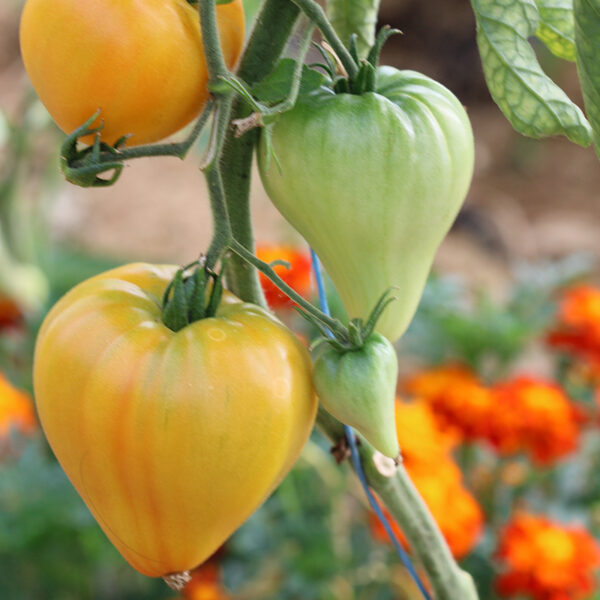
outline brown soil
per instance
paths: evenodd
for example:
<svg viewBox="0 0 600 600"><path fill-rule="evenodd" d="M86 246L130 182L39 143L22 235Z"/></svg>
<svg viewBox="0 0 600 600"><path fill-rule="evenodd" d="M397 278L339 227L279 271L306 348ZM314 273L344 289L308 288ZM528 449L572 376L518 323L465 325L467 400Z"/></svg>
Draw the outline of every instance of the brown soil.
<svg viewBox="0 0 600 600"><path fill-rule="evenodd" d="M503 284L514 261L552 258L583 251L600 257L600 165L592 149L582 149L562 139L535 141L518 136L490 100L485 90L473 38L473 21L467 3L452 1L422 3L415 0L398 7L391 1L383 4L382 17L408 33L395 39L387 49L386 60L398 66L416 68L438 78L455 90L468 109L474 128L476 143L476 174L464 211L455 228L438 253L437 266L444 271L456 272L493 289ZM52 218L62 238L103 254L151 260L187 261L207 245L212 227L203 180L193 156L183 163L174 159L149 159L130 164L118 184L108 190L86 190L63 184L54 205ZM0 109L14 115L27 88L18 52L18 4L16 0L0 6ZM286 241L298 239L269 203L257 177L252 187L256 238L261 241ZM574 99L578 100L574 65L551 63L554 73ZM418 23L435 15L436 23L448 16L445 32L429 28L426 36L416 36ZM433 5L445 8L436 14Z"/></svg>

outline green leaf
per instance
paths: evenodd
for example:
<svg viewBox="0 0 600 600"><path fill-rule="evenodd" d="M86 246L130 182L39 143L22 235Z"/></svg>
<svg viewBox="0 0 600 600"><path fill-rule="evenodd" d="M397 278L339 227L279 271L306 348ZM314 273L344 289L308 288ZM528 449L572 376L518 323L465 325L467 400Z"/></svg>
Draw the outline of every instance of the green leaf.
<svg viewBox="0 0 600 600"><path fill-rule="evenodd" d="M540 22L538 10L534 0L471 0L477 21L477 39L487 84L494 100L517 131L531 137L538 138L555 135L564 135L572 141L583 146L591 144L591 128L583 113L568 97L542 70L528 38L536 33Z"/></svg>
<svg viewBox="0 0 600 600"><path fill-rule="evenodd" d="M575 18L575 33L578 69L587 113L593 128L593 139L596 152L600 158L600 2L596 0L575 0L574 4Z"/></svg>
<svg viewBox="0 0 600 600"><path fill-rule="evenodd" d="M290 58L285 58L280 61L272 72L264 79L252 87L252 94L261 102L267 104L283 101L289 94L292 83L296 61ZM317 71L304 66L303 69L300 90L300 95L307 94L325 84L325 76Z"/></svg>
<svg viewBox="0 0 600 600"><path fill-rule="evenodd" d="M539 24L536 35L548 48L557 57L574 62L576 61L575 41L573 7L573 0L535 0L539 13Z"/></svg>
<svg viewBox="0 0 600 600"><path fill-rule="evenodd" d="M327 13L330 21L338 35L344 44L348 45L353 34L357 36L356 42L358 51L360 57L366 57L375 39L375 33L380 0L327 0Z"/></svg>

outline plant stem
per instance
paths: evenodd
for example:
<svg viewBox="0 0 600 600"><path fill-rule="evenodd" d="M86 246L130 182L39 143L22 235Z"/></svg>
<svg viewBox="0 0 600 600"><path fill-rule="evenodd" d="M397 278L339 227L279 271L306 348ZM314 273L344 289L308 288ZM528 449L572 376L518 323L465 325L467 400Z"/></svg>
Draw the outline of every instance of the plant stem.
<svg viewBox="0 0 600 600"><path fill-rule="evenodd" d="M287 43L300 12L298 7L290 0L265 0L260 12L257 17L238 70L238 76L249 85L258 82L271 72L277 63ZM236 139L234 130L229 130L224 146L221 165L227 176L224 180L225 195L231 223L232 234L239 244L254 254L254 242L249 201L253 152L260 132L255 129ZM245 301L266 306L257 270L239 256L233 254L227 264L227 277L228 287L232 292ZM233 120L248 117L252 109L238 97L234 102Z"/></svg>
<svg viewBox="0 0 600 600"><path fill-rule="evenodd" d="M268 276L271 281L298 305L308 313L322 323L333 332L345 335L346 329L338 320L328 316L303 298L277 275L275 271L266 263L257 258L255 255L233 239L230 244L230 249L239 256L263 273Z"/></svg>
<svg viewBox="0 0 600 600"><path fill-rule="evenodd" d="M354 79L358 72L358 66L347 49L338 36L333 28L321 6L313 0L293 0L294 3L315 23L342 63L350 79Z"/></svg>
<svg viewBox="0 0 600 600"><path fill-rule="evenodd" d="M227 131L230 123L233 99L233 94L231 90L215 93L216 110L213 125L213 134L210 142L207 159L203 167L208 189L213 219L213 237L206 258L206 268L213 269L229 245L232 235L230 221L221 171L220 159ZM216 82L222 77L227 77L229 71L226 65L220 43L216 10L216 0L201 0L198 7L203 39L203 44L209 76L209 81Z"/></svg>
<svg viewBox="0 0 600 600"><path fill-rule="evenodd" d="M362 465L371 488L375 491L403 532L415 554L423 566L433 589L436 600L478 600L478 595L471 576L458 567L438 527L402 465L394 467L387 464L383 469L380 460L383 456L362 438L359 450ZM317 425L321 430L334 444L345 438L344 427L324 410L320 408L317 419Z"/></svg>
<svg viewBox="0 0 600 600"><path fill-rule="evenodd" d="M213 219L213 238L205 260L207 269L213 269L231 242L232 234L219 160L220 154L228 127L231 113L232 96L220 99L215 116L214 129L214 135L210 144L208 161L203 167L208 189Z"/></svg>
<svg viewBox="0 0 600 600"><path fill-rule="evenodd" d="M228 71L223 54L220 42L215 0L200 0L198 6L202 31L204 53L205 55L207 67L210 77L209 81L213 83L218 81L219 77L228 75Z"/></svg>
<svg viewBox="0 0 600 600"><path fill-rule="evenodd" d="M184 141L164 144L151 144L121 149L116 156L122 160L126 160L146 157L167 156L171 156L182 159L186 157L187 153L197 139L208 120L214 108L214 101L209 98L200 116L197 120L190 134ZM114 160L116 155L108 153L102 153L101 156L105 155L108 160Z"/></svg>

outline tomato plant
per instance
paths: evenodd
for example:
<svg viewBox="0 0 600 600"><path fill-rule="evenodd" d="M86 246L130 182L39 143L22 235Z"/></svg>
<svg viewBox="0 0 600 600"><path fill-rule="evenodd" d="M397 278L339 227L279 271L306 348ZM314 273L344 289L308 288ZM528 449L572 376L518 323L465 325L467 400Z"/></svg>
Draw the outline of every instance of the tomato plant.
<svg viewBox="0 0 600 600"><path fill-rule="evenodd" d="M435 252L451 225L466 195L473 171L474 150L472 130L464 108L452 93L440 84L419 73L382 67L377 70L376 90L362 94L336 93L329 87L322 87L298 101L293 109L281 115L272 128L271 143L279 166L270 160L270 148L264 135L259 150L259 164L263 182L272 202L318 253L338 292L350 318L366 318L382 293L391 286L398 286L398 298L380 319L377 330L393 341L403 333L416 310Z"/></svg>
<svg viewBox="0 0 600 600"><path fill-rule="evenodd" d="M294 334L262 308L242 302L226 291L214 317L202 319L174 332L161 321L161 299L176 268L133 263L80 283L56 304L44 322L36 346L34 373L35 396L41 424L61 465L111 541L132 566L146 575L163 576L188 570L206 560L263 501L293 465L312 428L316 409L309 356Z"/></svg>
<svg viewBox="0 0 600 600"><path fill-rule="evenodd" d="M308 355L294 336L263 309L257 269L274 282L333 344L317 359L315 381L324 406L387 455L397 454L392 415L397 364L391 344L406 330L419 301L435 253L464 200L473 172L473 136L465 109L449 90L422 74L376 66L389 29L372 36L378 0L326 1L331 19L315 0L265 0L237 73L230 71L240 52L243 35L242 0L219 1L150 0L27 0L21 25L22 54L35 88L60 126L71 133L63 145L60 164L69 180L83 186L112 185L128 159L164 155L184 157L207 123L213 124L203 162L214 221L214 237L192 278L184 269L133 264L88 280L64 297L46 318L37 343L34 379L40 419L55 453L108 536L133 566L145 574L173 577L205 560L275 487L297 457L314 421L315 405ZM591 49L597 17L575 1L581 35L570 41L569 18L549 21L551 10L540 1L509 5L500 0L472 0L486 77L493 97L518 130L536 137L560 133L585 146L598 129L542 71L528 40L537 35L553 51L581 62L587 103L593 110L598 79ZM371 486L399 524L427 576L436 600L477 599L474 581L454 563L439 530L399 464L377 460L369 443L357 445L353 431L321 411L319 424L343 455L345 438L355 468L376 511ZM258 151L260 172L271 200L319 254L351 318L347 324L307 302L254 253L249 203L252 154L259 136L247 131L264 125ZM307 85L301 73L315 26L327 41L321 48L330 82ZM162 139L203 113L185 142L130 149L116 142L130 133L132 146ZM300 57L283 65L279 58L297 24ZM397 542L404 565L425 599L430 593ZM98 108L106 127L90 147L80 149L79 140L88 143ZM221 274L226 272L229 284L247 304L226 292L221 298ZM392 287L398 299L388 307L386 295ZM567 2L559 11L573 17Z"/></svg>
<svg viewBox="0 0 600 600"><path fill-rule="evenodd" d="M27 0L21 20L21 46L23 59L31 81L40 98L60 128L67 132L73 131L99 109L104 123L102 138L111 144L130 133L129 145L138 145L160 140L176 132L198 115L208 97L207 86L208 74L203 52L201 31L196 10L185 0L91 0L84 3L74 0ZM222 47L228 66L232 67L239 58L244 38L244 14L241 0L235 0L217 8Z"/></svg>

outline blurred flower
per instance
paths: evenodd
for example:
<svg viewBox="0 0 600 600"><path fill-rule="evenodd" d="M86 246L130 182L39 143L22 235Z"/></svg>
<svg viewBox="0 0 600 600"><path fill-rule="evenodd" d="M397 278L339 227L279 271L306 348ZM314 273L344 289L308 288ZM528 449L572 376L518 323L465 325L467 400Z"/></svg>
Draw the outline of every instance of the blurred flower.
<svg viewBox="0 0 600 600"><path fill-rule="evenodd" d="M311 262L309 254L292 246L282 245L259 245L257 249L257 257L264 262L271 263L278 260L287 262L291 266L277 265L273 266L274 271L291 287L302 296L307 296L311 288ZM294 303L282 292L263 274L259 273L261 283L267 302L271 308L291 307Z"/></svg>
<svg viewBox="0 0 600 600"><path fill-rule="evenodd" d="M14 429L24 434L29 434L35 429L36 425L35 413L33 407L30 396L26 393L14 387L0 372L0 439L7 438L11 430Z"/></svg>
<svg viewBox="0 0 600 600"><path fill-rule="evenodd" d="M582 528L564 526L548 519L527 514L519 514L509 523L501 534L497 554L503 565L505 571L497 578L497 589L502 597L526 596L534 600L576 600L586 598L596 589L594 572L600 565L600 548L592 536Z"/></svg>
<svg viewBox="0 0 600 600"><path fill-rule="evenodd" d="M221 585L219 569L218 565L213 562L209 562L192 571L192 578L182 592L182 599L189 600L228 600L229 597Z"/></svg>
<svg viewBox="0 0 600 600"><path fill-rule="evenodd" d="M492 389L493 409L490 413L487 440L503 455L509 455L525 451L537 464L548 464L570 453L577 448L581 416L576 407L557 384L530 377L521 376L509 381L496 384Z"/></svg>
<svg viewBox="0 0 600 600"><path fill-rule="evenodd" d="M5 329L14 328L18 328L22 323L23 319L23 315L20 308L16 302L5 296L0 295L0 332Z"/></svg>
<svg viewBox="0 0 600 600"><path fill-rule="evenodd" d="M582 414L559 386L554 383L532 377L523 376L504 382L498 383L490 388L485 387L471 371L459 366L447 366L421 372L405 381L403 386L404 390L427 401L441 426L458 434L461 441L487 440L501 455L510 455L525 451L537 464L548 464L573 451L577 446Z"/></svg>
<svg viewBox="0 0 600 600"><path fill-rule="evenodd" d="M557 323L554 329L548 335L547 340L550 345L566 352L577 356L594 366L596 370L600 370L600 289L589 285L579 285L566 291L560 303L557 318Z"/></svg>
<svg viewBox="0 0 600 600"><path fill-rule="evenodd" d="M475 545L481 532L483 521L483 514L478 504L468 490L462 485L461 472L451 457L450 452L456 441L455 437L447 431L440 429L431 408L423 401L408 403L396 401L396 424L404 465L413 482L431 511L455 557L460 558L469 553ZM388 537L380 522L371 514L371 527L374 536L381 541L387 541ZM392 522L393 530L400 539L404 539L398 526Z"/></svg>
<svg viewBox="0 0 600 600"><path fill-rule="evenodd" d="M476 375L464 367L452 365L426 370L406 380L403 385L404 391L416 397L426 400L431 406L441 425L445 428L454 429L464 441L471 441L478 438L485 437L487 431L489 415L492 408L492 400L490 392L479 380Z"/></svg>

